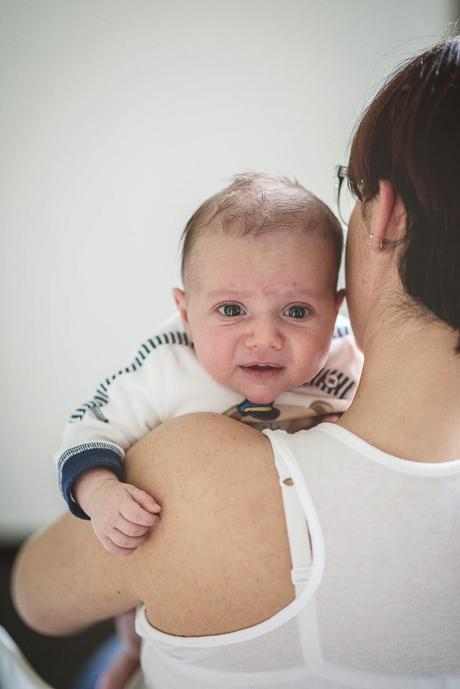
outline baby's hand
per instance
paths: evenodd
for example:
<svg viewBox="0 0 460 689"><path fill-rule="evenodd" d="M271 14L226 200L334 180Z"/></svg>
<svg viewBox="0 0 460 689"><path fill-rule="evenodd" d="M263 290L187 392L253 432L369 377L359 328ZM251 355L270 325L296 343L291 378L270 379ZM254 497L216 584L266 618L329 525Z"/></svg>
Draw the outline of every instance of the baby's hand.
<svg viewBox="0 0 460 689"><path fill-rule="evenodd" d="M130 555L143 542L148 538L151 528L157 524L161 508L150 495L132 485L120 482L111 471L102 468L86 471L77 481L74 488L75 497L82 509L91 517L93 528L98 538L106 550L113 554Z"/></svg>

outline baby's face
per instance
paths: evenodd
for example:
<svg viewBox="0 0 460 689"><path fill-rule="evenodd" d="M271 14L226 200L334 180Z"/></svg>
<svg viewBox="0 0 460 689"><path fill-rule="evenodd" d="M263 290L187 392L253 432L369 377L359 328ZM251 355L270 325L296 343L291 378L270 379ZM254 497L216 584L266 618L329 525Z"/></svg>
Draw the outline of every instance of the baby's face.
<svg viewBox="0 0 460 689"><path fill-rule="evenodd" d="M257 403L270 403L282 392L301 385L311 379L324 365L329 348L335 320L342 296L335 291L335 263L332 250L326 241L304 233L268 232L257 237L240 237L209 229L197 242L193 249L191 276L185 293L175 289L175 297L190 338L193 342L197 356L203 366L214 379L240 393L242 397Z"/></svg>

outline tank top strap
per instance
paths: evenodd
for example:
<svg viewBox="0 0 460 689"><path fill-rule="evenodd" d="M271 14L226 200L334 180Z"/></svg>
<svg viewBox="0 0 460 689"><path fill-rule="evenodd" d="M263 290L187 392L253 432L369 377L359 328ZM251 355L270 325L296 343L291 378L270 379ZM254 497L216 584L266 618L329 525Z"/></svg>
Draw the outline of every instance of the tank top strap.
<svg viewBox="0 0 460 689"><path fill-rule="evenodd" d="M280 454L275 453L275 465L278 472L288 535L292 567L291 572L291 579L294 586L296 597L301 593L310 577L312 566L312 552L311 541L305 515L287 464Z"/></svg>

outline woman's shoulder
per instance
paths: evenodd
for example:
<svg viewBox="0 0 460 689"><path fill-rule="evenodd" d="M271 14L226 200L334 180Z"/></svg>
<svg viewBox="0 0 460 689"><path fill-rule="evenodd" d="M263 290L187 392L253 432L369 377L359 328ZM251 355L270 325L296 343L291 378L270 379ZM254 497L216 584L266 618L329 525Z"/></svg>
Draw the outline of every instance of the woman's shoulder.
<svg viewBox="0 0 460 689"><path fill-rule="evenodd" d="M208 471L211 466L226 464L232 457L234 470L245 461L246 456L250 453L254 460L269 458L271 453L268 441L260 432L231 418L215 413L202 412L189 414L171 419L157 427L137 442L129 452L131 471L136 466L144 465L143 470L148 469L150 457L155 456L155 469L159 470L159 463L166 463L169 469L174 468L181 471L182 479L187 472L192 475L204 468Z"/></svg>
<svg viewBox="0 0 460 689"><path fill-rule="evenodd" d="M160 522L143 548L136 573L137 591L146 604L148 618L155 627L172 634L181 635L219 634L251 626L274 614L292 599L293 591L290 579L290 558L278 477L269 442L261 433L227 417L211 414L192 414L171 421L156 429L133 447L127 456L129 480L152 494L162 506ZM262 599L260 590L269 591Z"/></svg>

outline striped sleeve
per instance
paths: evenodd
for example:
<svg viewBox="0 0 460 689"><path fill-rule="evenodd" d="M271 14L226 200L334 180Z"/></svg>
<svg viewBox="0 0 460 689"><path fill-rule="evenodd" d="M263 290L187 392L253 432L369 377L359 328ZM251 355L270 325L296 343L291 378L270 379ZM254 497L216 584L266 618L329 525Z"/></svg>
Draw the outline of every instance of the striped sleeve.
<svg viewBox="0 0 460 689"><path fill-rule="evenodd" d="M62 444L55 458L57 466L60 490L71 512L81 518L88 518L75 501L72 494L72 488L77 478L88 469L99 467L110 469L122 481L124 477L124 452L140 438L164 420L168 405L168 391L180 383L179 375L169 365L167 381L165 375L167 352L172 347L191 347L186 332L170 330L148 339L137 351L131 363L100 382L92 398L79 406L71 415L65 429Z"/></svg>
<svg viewBox="0 0 460 689"><path fill-rule="evenodd" d="M123 452L115 446L105 443L95 442L81 445L65 451L59 458L58 466L60 490L72 514L83 519L89 519L88 515L83 511L75 500L72 493L73 485L78 477L87 470L94 468L105 468L112 471L121 482L124 478Z"/></svg>

